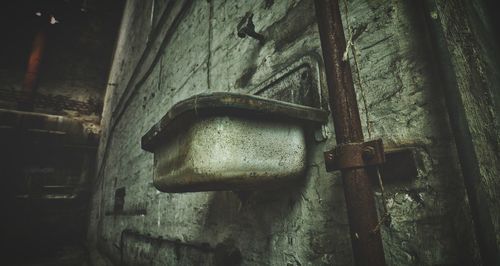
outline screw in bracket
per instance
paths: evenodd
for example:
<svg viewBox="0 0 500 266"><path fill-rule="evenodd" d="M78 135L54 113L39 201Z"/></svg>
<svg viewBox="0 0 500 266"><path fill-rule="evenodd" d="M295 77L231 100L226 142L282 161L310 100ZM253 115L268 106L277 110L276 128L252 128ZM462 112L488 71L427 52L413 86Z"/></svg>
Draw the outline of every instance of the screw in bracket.
<svg viewBox="0 0 500 266"><path fill-rule="evenodd" d="M365 161L367 161L373 159L375 155L375 148L371 146L367 146L363 148L362 152L362 156Z"/></svg>

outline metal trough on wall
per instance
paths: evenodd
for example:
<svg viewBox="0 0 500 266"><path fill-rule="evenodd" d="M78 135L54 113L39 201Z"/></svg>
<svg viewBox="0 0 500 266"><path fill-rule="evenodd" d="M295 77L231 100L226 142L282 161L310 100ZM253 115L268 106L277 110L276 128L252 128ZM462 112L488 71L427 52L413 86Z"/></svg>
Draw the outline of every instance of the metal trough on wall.
<svg viewBox="0 0 500 266"><path fill-rule="evenodd" d="M166 192L178 192L224 190L241 190L283 184L301 176L306 168L306 136L307 128L325 123L329 113L320 109L249 95L232 93L213 93L197 95L175 104L163 118L142 137L142 148L154 154L154 185L158 190Z"/></svg>

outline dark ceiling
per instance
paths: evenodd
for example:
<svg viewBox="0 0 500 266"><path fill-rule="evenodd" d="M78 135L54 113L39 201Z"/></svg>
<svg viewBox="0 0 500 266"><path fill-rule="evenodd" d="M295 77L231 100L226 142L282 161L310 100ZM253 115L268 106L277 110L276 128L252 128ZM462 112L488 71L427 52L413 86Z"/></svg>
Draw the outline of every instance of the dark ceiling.
<svg viewBox="0 0 500 266"><path fill-rule="evenodd" d="M105 88L118 28L125 0L17 0L2 2L0 23L1 31L3 35L0 42L0 89L20 90L31 49L34 37L42 27L46 27L47 41L40 69L39 85L42 89L41 93L59 95L74 99L97 98L102 99ZM54 24L49 23L51 17L58 21Z"/></svg>

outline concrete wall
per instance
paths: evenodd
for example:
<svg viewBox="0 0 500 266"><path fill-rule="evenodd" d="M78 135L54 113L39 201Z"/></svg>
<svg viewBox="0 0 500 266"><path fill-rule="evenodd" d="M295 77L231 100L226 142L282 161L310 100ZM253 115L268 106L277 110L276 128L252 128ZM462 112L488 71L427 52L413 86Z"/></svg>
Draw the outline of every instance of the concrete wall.
<svg viewBox="0 0 500 266"><path fill-rule="evenodd" d="M488 242L493 246L496 244L496 254L498 264L500 257L498 252L500 245L500 202L498 198L500 194L500 122L499 99L500 87L500 69L499 42L494 32L497 26L493 22L495 18L489 12L487 2L453 2L438 1L431 11L439 13L438 21L442 24L442 38L447 47L448 57L448 71L452 72L452 92L457 96L456 100L461 106L449 116L454 118L468 139L462 146L463 150L477 166L473 170L466 179L467 182L474 183L473 189L475 200L471 199L471 204L475 206L483 220L480 225L483 229ZM454 14L464 14L466 19L460 19Z"/></svg>
<svg viewBox="0 0 500 266"><path fill-rule="evenodd" d="M254 93L264 90L263 95L273 95L272 91L299 88L304 85L292 78L302 71L311 79L305 84L321 95L318 107L325 108L326 91L313 1L188 1L128 0L108 84L102 123L103 132L98 155L98 174L94 184L88 236L92 250L94 264L108 263L138 265L231 265L241 261L243 265L351 265L353 261L341 179L338 173L325 173L322 152L335 144L331 132L328 139L311 138L307 171L300 184L273 191L255 191L251 193L219 192L204 192L179 194L161 193L152 186L153 155L140 149L140 138L178 101L199 93L220 91ZM343 8L344 28L354 44L350 56L366 138L382 137L388 147L414 147L419 174L416 179L385 183L386 204L392 217L392 223L382 227L386 258L390 265L423 265L476 264L479 260L468 206L440 79L435 73L425 18L442 14L430 14L420 4L400 1L372 1L352 0ZM253 12L256 31L266 36L265 44L250 38L238 38L235 28L247 12ZM116 190L125 187L124 212L113 212ZM376 188L376 196L381 211L383 202L381 192ZM448 18L460 10L442 16ZM327 131L334 132L330 123Z"/></svg>

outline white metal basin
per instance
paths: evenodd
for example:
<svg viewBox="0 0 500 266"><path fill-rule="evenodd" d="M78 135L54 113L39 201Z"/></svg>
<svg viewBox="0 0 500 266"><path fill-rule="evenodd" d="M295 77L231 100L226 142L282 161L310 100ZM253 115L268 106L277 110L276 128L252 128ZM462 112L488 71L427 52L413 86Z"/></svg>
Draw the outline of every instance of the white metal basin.
<svg viewBox="0 0 500 266"><path fill-rule="evenodd" d="M215 93L195 96L174 106L161 121L142 138L143 148L154 153L154 174L153 183L159 191L174 192L220 190L241 190L278 185L302 176L306 168L306 134L308 126L320 123L326 119L327 113L319 109L287 103L249 95L224 93Z"/></svg>

